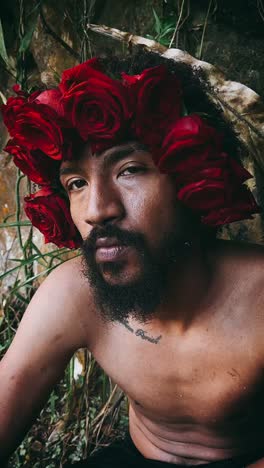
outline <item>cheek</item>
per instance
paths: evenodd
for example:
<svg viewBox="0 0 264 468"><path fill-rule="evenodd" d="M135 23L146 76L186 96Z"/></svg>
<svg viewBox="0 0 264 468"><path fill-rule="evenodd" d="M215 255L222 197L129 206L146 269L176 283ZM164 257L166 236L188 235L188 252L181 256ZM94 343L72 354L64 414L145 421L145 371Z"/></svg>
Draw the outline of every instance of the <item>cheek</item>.
<svg viewBox="0 0 264 468"><path fill-rule="evenodd" d="M70 202L70 211L72 219L75 225L79 224L78 223L78 219L76 207L74 203Z"/></svg>
<svg viewBox="0 0 264 468"><path fill-rule="evenodd" d="M159 239L164 231L170 231L171 227L174 225L176 213L176 198L174 186L167 181L167 179L161 179L156 184L139 191L137 197L131 197L129 207L135 228L144 233L154 241Z"/></svg>
<svg viewBox="0 0 264 468"><path fill-rule="evenodd" d="M75 203L71 201L70 204L70 211L73 222L77 228L81 235L81 236L83 239L87 237L87 226L86 224L82 222L82 219L80 205L81 204Z"/></svg>

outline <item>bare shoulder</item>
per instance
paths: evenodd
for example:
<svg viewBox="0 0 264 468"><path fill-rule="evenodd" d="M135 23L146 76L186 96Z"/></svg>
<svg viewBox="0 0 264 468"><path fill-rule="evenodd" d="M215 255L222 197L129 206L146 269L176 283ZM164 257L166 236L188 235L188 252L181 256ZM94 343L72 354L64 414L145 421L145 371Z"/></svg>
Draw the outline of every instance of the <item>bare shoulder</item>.
<svg viewBox="0 0 264 468"><path fill-rule="evenodd" d="M231 241L219 241L217 248L217 256L220 260L221 270L232 290L236 292L236 303L240 304L241 308L245 307L247 314L252 319L255 317L256 322L260 321L262 332L264 332L264 245L243 242Z"/></svg>
<svg viewBox="0 0 264 468"><path fill-rule="evenodd" d="M75 299L79 297L81 298L85 296L84 292L89 292L89 285L82 272L82 263L81 258L79 256L66 261L54 269L47 277L43 282L39 288L38 293L42 295L48 290L61 298L66 298L70 300L73 298Z"/></svg>
<svg viewBox="0 0 264 468"><path fill-rule="evenodd" d="M82 321L89 322L89 317L93 315L94 309L91 291L88 281L84 276L82 272L82 264L81 257L77 257L63 263L50 273L38 289L33 298L26 313L32 321L40 315L40 310L45 311L42 316L46 323L47 327L54 329L57 325L63 334L70 347L76 348L88 346L89 337L87 334L87 329ZM91 332L95 320L91 320L90 324Z"/></svg>
<svg viewBox="0 0 264 468"><path fill-rule="evenodd" d="M8 352L9 356L12 352L18 354L22 349L25 354L26 348L36 346L39 352L43 355L55 354L57 353L62 356L71 355L79 348L89 346L89 334L92 334L93 321L89 321L89 314L92 310L90 289L88 283L82 275L80 258L74 258L64 263L53 270L36 291L25 312L22 319L13 342ZM83 322L84 310L87 318L87 324L90 323L91 327L84 327Z"/></svg>
<svg viewBox="0 0 264 468"><path fill-rule="evenodd" d="M263 338L264 332L264 246L252 243L232 241L220 241L217 246L217 251L216 256L219 261L222 281L222 303L226 305L228 312L232 311L234 329L245 330L244 338L247 337L248 348L255 351L260 358L262 365L264 361L264 342Z"/></svg>
<svg viewBox="0 0 264 468"><path fill-rule="evenodd" d="M247 267L256 272L263 273L264 275L263 265L264 267L264 245L256 244L247 242L219 240L217 243L217 250L221 257L230 265L234 263L235 265L245 267L240 272L242 275L244 271L246 271Z"/></svg>
<svg viewBox="0 0 264 468"><path fill-rule="evenodd" d="M264 313L264 247L263 245L244 242L219 240L216 245L215 254L216 263L220 268L221 276L225 279L224 284L227 284L229 289L230 288L237 291L237 303L240 299L245 303L250 303L250 309L254 305L257 307L262 307Z"/></svg>

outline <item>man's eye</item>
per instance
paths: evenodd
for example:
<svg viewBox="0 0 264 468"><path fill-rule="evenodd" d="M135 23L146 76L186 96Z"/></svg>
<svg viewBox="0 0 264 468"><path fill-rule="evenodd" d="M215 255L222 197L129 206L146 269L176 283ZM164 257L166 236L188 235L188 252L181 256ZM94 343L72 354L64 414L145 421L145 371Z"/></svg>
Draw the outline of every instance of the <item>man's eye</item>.
<svg viewBox="0 0 264 468"><path fill-rule="evenodd" d="M127 167L120 172L119 175L124 176L131 175L143 172L145 171L145 168L142 166L131 166Z"/></svg>
<svg viewBox="0 0 264 468"><path fill-rule="evenodd" d="M77 179L68 183L66 187L68 191L75 191L81 188L85 185L85 181L81 179Z"/></svg>

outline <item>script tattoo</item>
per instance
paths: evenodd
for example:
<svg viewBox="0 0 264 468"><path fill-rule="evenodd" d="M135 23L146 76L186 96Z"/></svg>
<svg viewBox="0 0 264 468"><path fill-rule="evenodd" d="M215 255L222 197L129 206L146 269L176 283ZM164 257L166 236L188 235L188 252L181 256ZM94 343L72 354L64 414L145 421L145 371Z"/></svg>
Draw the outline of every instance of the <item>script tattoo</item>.
<svg viewBox="0 0 264 468"><path fill-rule="evenodd" d="M136 333L135 331L136 336L140 336L143 340L146 340L157 345L160 340L162 336L163 335L159 335L157 338L149 337L144 330L140 329L137 329Z"/></svg>
<svg viewBox="0 0 264 468"><path fill-rule="evenodd" d="M130 325L127 319L125 319L121 322L129 331L142 339L154 344L158 344L162 337L162 335L159 335L159 336L155 338L147 335L147 331L146 333L143 329L138 329L134 330Z"/></svg>
<svg viewBox="0 0 264 468"><path fill-rule="evenodd" d="M130 332L134 333L134 329L130 326L128 321L129 320L125 319L121 322Z"/></svg>

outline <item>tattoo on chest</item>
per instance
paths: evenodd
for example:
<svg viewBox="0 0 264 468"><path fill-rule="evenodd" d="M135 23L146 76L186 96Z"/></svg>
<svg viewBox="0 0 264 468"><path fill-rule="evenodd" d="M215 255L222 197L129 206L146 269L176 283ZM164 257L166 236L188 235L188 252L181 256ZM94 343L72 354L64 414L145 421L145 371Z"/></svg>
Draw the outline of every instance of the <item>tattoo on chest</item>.
<svg viewBox="0 0 264 468"><path fill-rule="evenodd" d="M147 332L142 329L139 328L135 330L131 327L127 319L125 319L120 322L129 330L129 331L142 339L154 344L158 344L162 337L162 335L160 335L157 337L156 338L148 335Z"/></svg>

